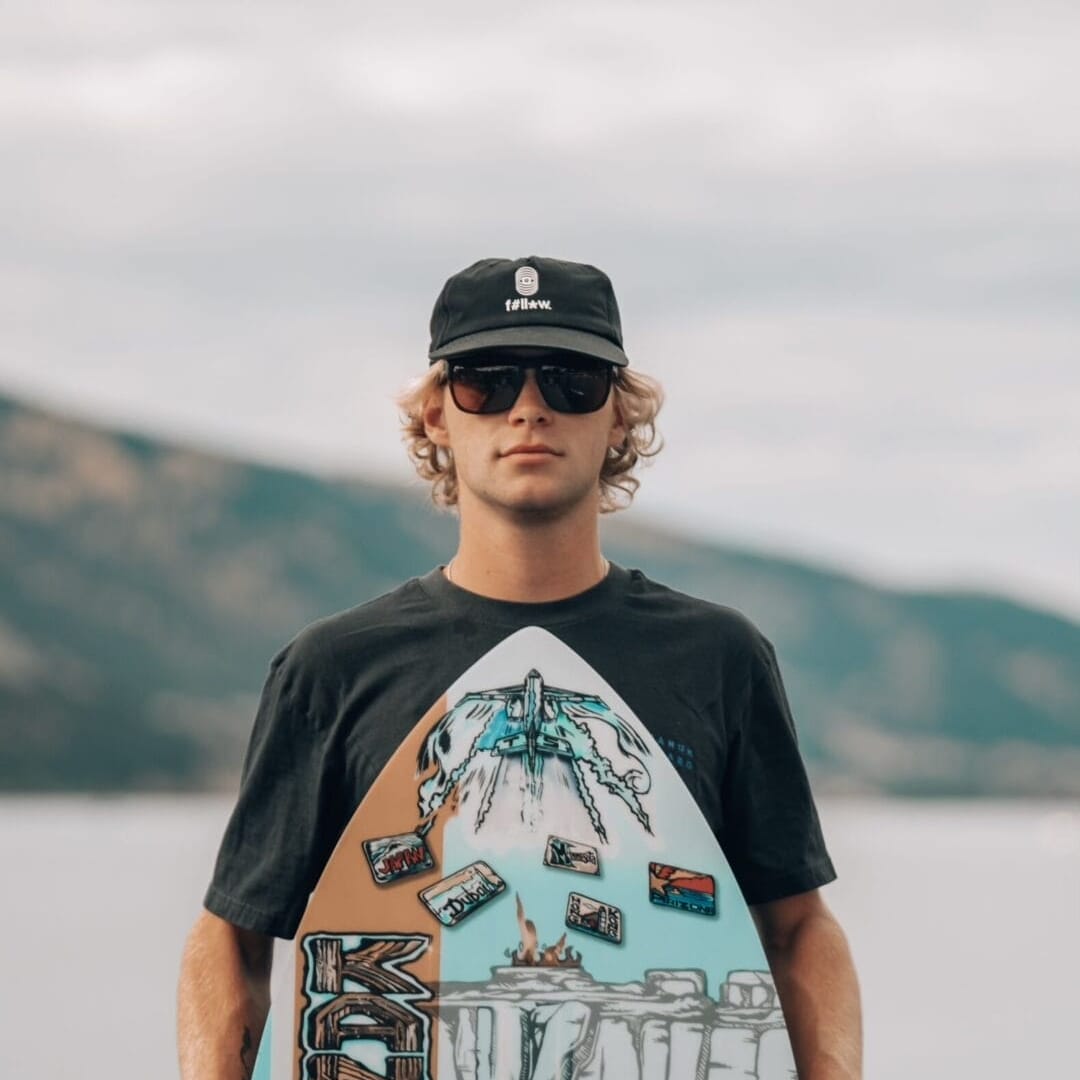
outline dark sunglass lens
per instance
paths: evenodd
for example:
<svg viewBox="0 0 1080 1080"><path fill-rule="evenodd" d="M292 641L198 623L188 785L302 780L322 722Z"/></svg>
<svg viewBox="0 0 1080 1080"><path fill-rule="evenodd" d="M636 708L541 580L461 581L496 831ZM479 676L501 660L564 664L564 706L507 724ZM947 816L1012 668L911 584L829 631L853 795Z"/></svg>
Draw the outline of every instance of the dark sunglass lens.
<svg viewBox="0 0 1080 1080"><path fill-rule="evenodd" d="M510 407L516 399L523 383L524 371L515 365L497 366L453 365L450 370L450 383L452 396L458 407L464 411L474 413L492 413L504 411Z"/></svg>
<svg viewBox="0 0 1080 1080"><path fill-rule="evenodd" d="M583 367L579 366L545 365L539 370L539 380L542 393L549 406L558 411L568 413L585 413L599 410L607 400L610 385L611 370L609 365Z"/></svg>

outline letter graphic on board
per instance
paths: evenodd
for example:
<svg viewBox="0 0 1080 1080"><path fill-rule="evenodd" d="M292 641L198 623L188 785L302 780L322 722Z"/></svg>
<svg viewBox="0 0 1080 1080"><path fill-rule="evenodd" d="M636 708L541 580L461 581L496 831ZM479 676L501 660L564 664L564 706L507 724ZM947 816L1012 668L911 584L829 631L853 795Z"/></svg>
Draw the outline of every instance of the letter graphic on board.
<svg viewBox="0 0 1080 1080"><path fill-rule="evenodd" d="M307 1003L301 1025L301 1039L304 1056L303 1076L318 1080L332 1080L353 1061L372 1071L358 1075L382 1075L419 1080L429 1078L430 1020L413 1003L432 999L432 990L398 967L416 960L430 947L429 935L363 935L309 934L302 940L305 960L304 986ZM342 1049L347 1040L350 1048L347 1056Z"/></svg>

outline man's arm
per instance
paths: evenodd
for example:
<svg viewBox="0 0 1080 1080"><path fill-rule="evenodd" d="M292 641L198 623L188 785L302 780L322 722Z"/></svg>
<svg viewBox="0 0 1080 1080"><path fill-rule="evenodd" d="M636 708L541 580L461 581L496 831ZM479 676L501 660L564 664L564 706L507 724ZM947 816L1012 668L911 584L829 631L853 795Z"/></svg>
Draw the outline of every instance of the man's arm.
<svg viewBox="0 0 1080 1080"><path fill-rule="evenodd" d="M273 937L242 929L204 910L189 935L182 959L178 996L178 1045L182 1080L250 1080L269 1005L269 979L273 950Z"/></svg>
<svg viewBox="0 0 1080 1080"><path fill-rule="evenodd" d="M776 982L800 1080L862 1080L862 1030L859 986L847 941L842 929L816 890L750 907Z"/></svg>

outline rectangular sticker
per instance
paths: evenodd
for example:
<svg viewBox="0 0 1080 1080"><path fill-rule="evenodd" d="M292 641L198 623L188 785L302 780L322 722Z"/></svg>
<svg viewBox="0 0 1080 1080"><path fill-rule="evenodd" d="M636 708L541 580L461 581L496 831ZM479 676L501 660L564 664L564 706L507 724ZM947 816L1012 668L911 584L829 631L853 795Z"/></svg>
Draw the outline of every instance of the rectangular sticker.
<svg viewBox="0 0 1080 1080"><path fill-rule="evenodd" d="M387 884L406 876L435 868L435 862L423 838L415 832L363 841L363 848L375 881L379 884Z"/></svg>
<svg viewBox="0 0 1080 1080"><path fill-rule="evenodd" d="M592 875L599 874L599 858L597 849L588 845L552 835L548 837L544 858L544 864L550 867L561 868Z"/></svg>
<svg viewBox="0 0 1080 1080"><path fill-rule="evenodd" d="M471 864L420 892L419 897L439 921L448 926L454 925L505 889L505 881L483 860Z"/></svg>
<svg viewBox="0 0 1080 1080"><path fill-rule="evenodd" d="M715 879L710 875L652 861L649 865L650 901L659 905L709 916L715 916L717 911Z"/></svg>
<svg viewBox="0 0 1080 1080"><path fill-rule="evenodd" d="M622 943L622 913L617 907L571 891L568 898L566 917L566 926L615 943Z"/></svg>

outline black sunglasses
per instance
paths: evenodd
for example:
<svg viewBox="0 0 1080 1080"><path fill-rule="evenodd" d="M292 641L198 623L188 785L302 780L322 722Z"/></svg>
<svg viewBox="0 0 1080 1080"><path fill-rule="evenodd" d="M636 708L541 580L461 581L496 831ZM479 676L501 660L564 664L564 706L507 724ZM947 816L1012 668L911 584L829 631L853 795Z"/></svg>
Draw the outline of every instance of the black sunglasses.
<svg viewBox="0 0 1080 1080"><path fill-rule="evenodd" d="M581 357L569 362L554 360L547 362L500 362L496 354L479 361L449 363L449 384L454 402L461 411L476 414L492 414L509 410L516 401L525 383L527 371L534 370L541 395L549 407L559 413L584 414L600 410L607 400L614 375L614 365Z"/></svg>

